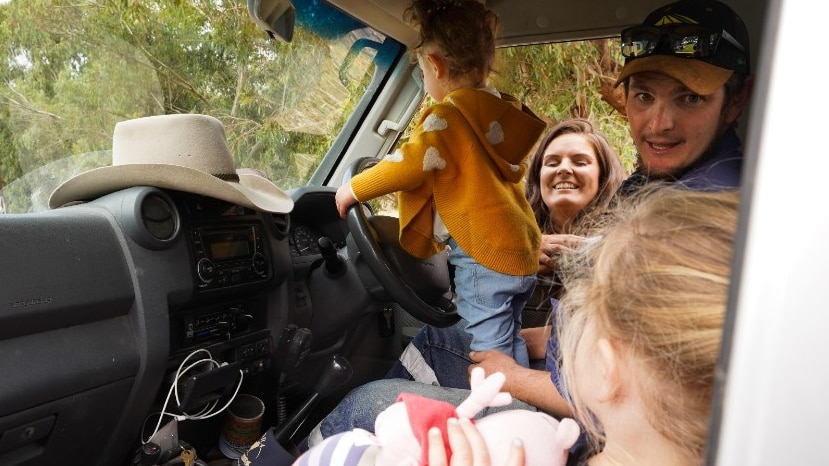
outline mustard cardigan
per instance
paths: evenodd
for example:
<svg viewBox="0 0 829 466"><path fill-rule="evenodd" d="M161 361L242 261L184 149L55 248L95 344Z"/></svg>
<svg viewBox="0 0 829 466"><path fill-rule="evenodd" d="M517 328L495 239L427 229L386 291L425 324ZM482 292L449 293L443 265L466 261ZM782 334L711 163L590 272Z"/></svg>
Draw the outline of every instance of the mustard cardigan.
<svg viewBox="0 0 829 466"><path fill-rule="evenodd" d="M537 271L540 232L525 194L523 176L526 169L526 157L544 130L545 124L530 111L510 96L503 94L499 97L486 90L463 88L450 93L442 102L426 109L408 142L374 166L352 178L351 189L358 200L363 201L398 191L401 246L412 255L423 258L433 255L444 248L434 240L434 208L438 211L449 233L463 250L478 263L497 272L512 275L531 275Z"/></svg>

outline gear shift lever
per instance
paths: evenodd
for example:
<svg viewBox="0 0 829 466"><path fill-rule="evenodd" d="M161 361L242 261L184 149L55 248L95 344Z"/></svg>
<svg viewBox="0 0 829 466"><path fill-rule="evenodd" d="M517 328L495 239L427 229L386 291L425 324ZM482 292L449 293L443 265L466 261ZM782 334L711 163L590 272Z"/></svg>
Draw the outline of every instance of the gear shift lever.
<svg viewBox="0 0 829 466"><path fill-rule="evenodd" d="M334 355L328 365L324 369L320 377L314 387L314 391L308 399L282 423L274 429L274 436L277 441L284 446L293 436L307 417L310 411L315 405L321 397L329 395L349 380L353 373L350 364L346 358L340 355Z"/></svg>
<svg viewBox="0 0 829 466"><path fill-rule="evenodd" d="M316 391L322 396L329 396L337 389L347 382L351 377L353 373L349 362L344 356L338 355L334 355L331 360L329 365L325 369L315 387Z"/></svg>
<svg viewBox="0 0 829 466"><path fill-rule="evenodd" d="M337 277L343 274L346 268L344 260L338 256L337 251L331 239L326 236L324 236L318 239L318 245L324 260L326 272L332 277Z"/></svg>

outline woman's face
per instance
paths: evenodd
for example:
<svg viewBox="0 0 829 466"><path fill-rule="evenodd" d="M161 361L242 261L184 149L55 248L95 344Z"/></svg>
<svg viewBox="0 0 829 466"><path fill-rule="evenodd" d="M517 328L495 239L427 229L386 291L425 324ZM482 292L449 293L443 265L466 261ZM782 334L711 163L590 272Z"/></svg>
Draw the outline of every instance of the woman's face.
<svg viewBox="0 0 829 466"><path fill-rule="evenodd" d="M564 134L552 140L546 147L539 176L542 199L549 210L551 217L556 225L560 226L568 222L595 198L599 191L600 168L594 148L584 135L578 134Z"/></svg>

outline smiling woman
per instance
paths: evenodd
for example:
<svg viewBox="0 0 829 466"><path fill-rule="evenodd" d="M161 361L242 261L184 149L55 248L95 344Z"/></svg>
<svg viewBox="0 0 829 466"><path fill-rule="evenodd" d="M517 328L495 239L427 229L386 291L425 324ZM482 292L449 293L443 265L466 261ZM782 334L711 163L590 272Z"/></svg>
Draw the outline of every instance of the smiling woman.
<svg viewBox="0 0 829 466"><path fill-rule="evenodd" d="M555 273L559 254L574 247L583 240L586 233L582 219L592 213L598 213L607 208L626 175L616 151L609 144L604 134L597 130L592 123L583 119L568 119L548 129L528 163L527 182L527 196L538 224L542 231L542 241L539 252L538 284L524 312L528 327L537 327L547 322L551 308L551 298L557 297L560 291L560 285Z"/></svg>

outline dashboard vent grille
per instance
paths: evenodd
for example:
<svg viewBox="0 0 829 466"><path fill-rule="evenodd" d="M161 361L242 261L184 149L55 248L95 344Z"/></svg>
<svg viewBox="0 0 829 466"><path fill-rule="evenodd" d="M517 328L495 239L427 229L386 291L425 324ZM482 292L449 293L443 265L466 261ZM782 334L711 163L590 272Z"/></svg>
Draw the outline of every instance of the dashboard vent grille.
<svg viewBox="0 0 829 466"><path fill-rule="evenodd" d="M284 239L288 235L290 228L290 216L287 214L272 214L275 229L274 227L275 236L279 239Z"/></svg>
<svg viewBox="0 0 829 466"><path fill-rule="evenodd" d="M145 227L147 231L152 237L162 241L171 239L175 235L177 228L176 212L167 200L160 196L152 194L145 197L141 205L141 215Z"/></svg>

